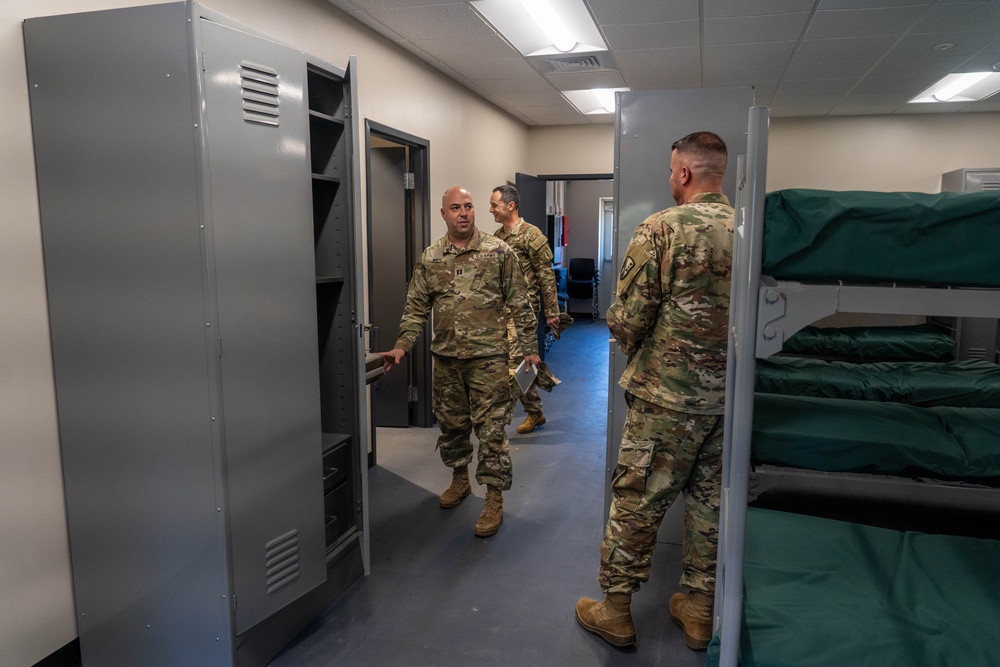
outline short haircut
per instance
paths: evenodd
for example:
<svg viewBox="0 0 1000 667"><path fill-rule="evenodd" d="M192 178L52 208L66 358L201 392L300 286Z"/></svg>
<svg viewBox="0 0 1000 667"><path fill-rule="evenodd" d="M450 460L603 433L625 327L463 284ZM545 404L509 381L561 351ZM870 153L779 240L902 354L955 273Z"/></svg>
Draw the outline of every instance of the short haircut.
<svg viewBox="0 0 1000 667"><path fill-rule="evenodd" d="M509 184L506 184L495 187L491 192L499 192L501 195L501 201L506 204L513 203L515 204L515 208L519 208L519 195L516 187Z"/></svg>
<svg viewBox="0 0 1000 667"><path fill-rule="evenodd" d="M688 135L674 142L671 148L681 154L689 155L694 161L693 169L704 173L714 173L720 175L725 173L728 160L728 154L727 147L723 139L717 134L706 131L700 131Z"/></svg>

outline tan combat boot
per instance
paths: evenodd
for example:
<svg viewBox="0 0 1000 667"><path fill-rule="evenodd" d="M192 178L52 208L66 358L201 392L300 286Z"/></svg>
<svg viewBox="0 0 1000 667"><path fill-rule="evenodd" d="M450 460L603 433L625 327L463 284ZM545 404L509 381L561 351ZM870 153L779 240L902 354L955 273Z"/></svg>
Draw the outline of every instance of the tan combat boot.
<svg viewBox="0 0 1000 667"><path fill-rule="evenodd" d="M497 488L493 486L488 486L485 502L484 509L480 517L475 526L475 535L479 537L488 537L497 533L503 518L503 505L502 492Z"/></svg>
<svg viewBox="0 0 1000 667"><path fill-rule="evenodd" d="M516 428L517 433L525 434L533 432L535 428L543 425L546 423L546 419L542 413L529 413L522 424Z"/></svg>
<svg viewBox="0 0 1000 667"><path fill-rule="evenodd" d="M636 639L635 629L630 612L631 595L624 593L608 593L603 603L589 598L581 598L576 604L576 617L580 625L589 631L595 633L614 646L623 647L629 646L635 643Z"/></svg>
<svg viewBox="0 0 1000 667"><path fill-rule="evenodd" d="M447 509L455 508L461 503L463 499L471 494L471 489L468 468L467 466L453 468L453 478L450 486L440 495L440 507Z"/></svg>
<svg viewBox="0 0 1000 667"><path fill-rule="evenodd" d="M683 629L685 642L690 649L697 650L706 649L712 637L713 625L712 611L714 600L713 596L699 591L691 591L691 594L676 593L670 598L669 609L671 618Z"/></svg>

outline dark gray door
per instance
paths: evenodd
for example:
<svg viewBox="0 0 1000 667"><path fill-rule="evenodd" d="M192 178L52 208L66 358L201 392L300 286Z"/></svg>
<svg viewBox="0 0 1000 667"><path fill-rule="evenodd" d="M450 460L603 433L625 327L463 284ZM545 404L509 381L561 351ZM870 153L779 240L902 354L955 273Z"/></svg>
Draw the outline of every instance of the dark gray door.
<svg viewBox="0 0 1000 667"><path fill-rule="evenodd" d="M516 172L515 179L515 186L518 190L519 200L519 211L522 218L541 229L549 239L550 248L554 246L554 234L547 224L546 193L546 180L534 176ZM537 330L538 352L543 360L545 355L544 340L545 325L544 318L540 317Z"/></svg>
<svg viewBox="0 0 1000 667"><path fill-rule="evenodd" d="M400 318L405 305L407 282L407 221L404 176L406 165L405 149L401 147L372 147L369 157L369 187L371 199L371 273L373 280L370 315L372 351L384 351L392 348L398 336ZM409 423L409 388L411 372L411 358L408 354L402 364L373 383L371 397L374 426L407 427Z"/></svg>
<svg viewBox="0 0 1000 667"><path fill-rule="evenodd" d="M208 228L214 261L218 322L209 322L209 336L218 337L228 510L238 635L326 580L315 272L309 163L306 153L288 147L308 145L307 112L301 91L305 89L306 63L302 54L288 48L206 20L201 23L204 50L205 132L208 139L208 176L211 198Z"/></svg>

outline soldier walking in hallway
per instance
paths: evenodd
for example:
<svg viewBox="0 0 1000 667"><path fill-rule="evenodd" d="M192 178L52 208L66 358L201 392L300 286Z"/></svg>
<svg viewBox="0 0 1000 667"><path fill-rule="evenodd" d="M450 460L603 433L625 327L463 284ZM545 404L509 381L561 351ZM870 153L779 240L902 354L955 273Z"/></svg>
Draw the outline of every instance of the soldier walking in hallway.
<svg viewBox="0 0 1000 667"><path fill-rule="evenodd" d="M546 237L539 228L521 218L519 212L519 197L517 189L511 185L502 185L493 189L490 201L490 210L496 222L502 226L493 233L509 245L515 252L526 280L530 305L535 316L543 306L545 321L550 328L557 330L560 323L556 281L552 268L553 256ZM518 433L531 433L536 428L546 423L537 386L533 384L524 393L511 377L511 390L513 395L511 408L513 413L514 401L519 397L527 415L524 422L516 428ZM524 355L518 343L518 338L514 322L511 318L508 322L508 338L510 345L511 367L516 369Z"/></svg>
<svg viewBox="0 0 1000 667"><path fill-rule="evenodd" d="M413 346L428 318L433 314L433 408L441 431L437 444L443 462L454 471L451 484L440 497L441 508L456 508L471 492L468 467L472 458L471 434L474 430L479 442L476 482L487 486L485 506L474 530L476 536L487 537L497 533L503 517L502 493L512 486L512 467L506 432L510 399L508 364L507 319L511 318L527 363L540 364L535 334L536 319L530 309L526 285L513 250L501 240L476 229L474 204L468 190L455 186L443 193L441 213L448 233L424 251L414 269L394 350L380 353L387 371L400 362Z"/></svg>
<svg viewBox="0 0 1000 667"><path fill-rule="evenodd" d="M628 409L612 484L612 503L600 550L601 562L598 583L607 596L602 602L583 597L576 605L576 618L583 627L616 646L630 646L636 639L630 606L632 595L649 576L651 559L662 517L682 491L684 495L685 525L681 583L690 593L677 593L670 599L669 615L683 630L686 644L693 649L706 649L712 634L719 515L728 318L734 211L721 191L728 153L722 138L710 132L696 132L673 143L669 181L676 206L654 214L637 227L624 256L617 286L617 297L608 314L609 330L629 361L619 383L625 390Z"/></svg>

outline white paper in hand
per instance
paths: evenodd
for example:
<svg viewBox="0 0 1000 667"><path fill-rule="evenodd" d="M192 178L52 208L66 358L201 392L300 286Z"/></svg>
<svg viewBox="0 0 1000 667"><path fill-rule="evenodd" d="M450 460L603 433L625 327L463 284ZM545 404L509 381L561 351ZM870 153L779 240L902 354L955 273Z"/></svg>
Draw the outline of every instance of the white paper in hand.
<svg viewBox="0 0 1000 667"><path fill-rule="evenodd" d="M527 392L536 377L538 372L536 367L526 362L527 361L523 359L521 363L515 371L515 378L522 392Z"/></svg>

